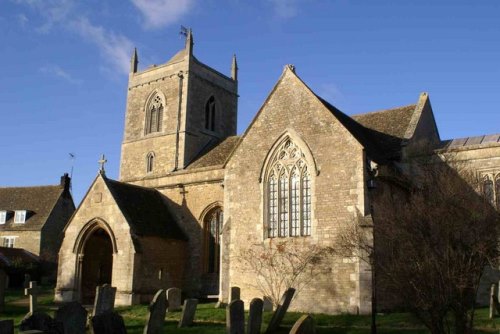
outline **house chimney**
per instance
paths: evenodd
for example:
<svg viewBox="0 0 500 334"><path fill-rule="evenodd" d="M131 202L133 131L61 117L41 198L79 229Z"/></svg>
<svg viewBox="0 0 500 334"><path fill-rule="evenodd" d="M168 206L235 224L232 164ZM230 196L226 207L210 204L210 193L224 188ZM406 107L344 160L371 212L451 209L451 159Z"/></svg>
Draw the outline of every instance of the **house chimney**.
<svg viewBox="0 0 500 334"><path fill-rule="evenodd" d="M64 189L64 191L69 191L70 187L71 178L69 177L68 173L64 173L64 174L65 175L61 176L60 183L60 187Z"/></svg>

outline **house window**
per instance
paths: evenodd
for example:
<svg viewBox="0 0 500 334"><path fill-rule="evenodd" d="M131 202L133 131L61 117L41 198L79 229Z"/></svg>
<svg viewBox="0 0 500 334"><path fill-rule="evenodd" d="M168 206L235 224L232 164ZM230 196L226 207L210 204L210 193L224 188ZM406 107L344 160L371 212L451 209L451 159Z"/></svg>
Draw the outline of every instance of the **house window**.
<svg viewBox="0 0 500 334"><path fill-rule="evenodd" d="M15 212L14 223L22 224L25 223L26 217L26 210L18 210L16 211Z"/></svg>
<svg viewBox="0 0 500 334"><path fill-rule="evenodd" d="M14 246L16 237L12 236L7 236L9 237L3 237L2 246L4 247L13 248Z"/></svg>
<svg viewBox="0 0 500 334"><path fill-rule="evenodd" d="M205 106L205 129L212 131L215 131L215 118L216 110L215 99L212 95L208 100Z"/></svg>
<svg viewBox="0 0 500 334"><path fill-rule="evenodd" d="M146 111L145 134L148 134L162 131L162 124L163 112L164 108L162 99L157 93L150 101L149 105L147 107Z"/></svg>
<svg viewBox="0 0 500 334"><path fill-rule="evenodd" d="M209 212L205 217L204 222L205 246L205 253L206 273L218 273L220 264L220 235L222 227L223 215L222 209L220 207L216 207Z"/></svg>
<svg viewBox="0 0 500 334"><path fill-rule="evenodd" d="M0 224L5 224L7 219L7 212L5 211L0 211Z"/></svg>
<svg viewBox="0 0 500 334"><path fill-rule="evenodd" d="M265 188L266 189L267 237L271 238L278 237L288 237L307 236L311 235L311 179L305 156L299 147L288 138L278 147L271 161Z"/></svg>
<svg viewBox="0 0 500 334"><path fill-rule="evenodd" d="M149 152L146 159L146 171L147 173L151 173L153 171L154 167L154 159L155 157L153 152Z"/></svg>

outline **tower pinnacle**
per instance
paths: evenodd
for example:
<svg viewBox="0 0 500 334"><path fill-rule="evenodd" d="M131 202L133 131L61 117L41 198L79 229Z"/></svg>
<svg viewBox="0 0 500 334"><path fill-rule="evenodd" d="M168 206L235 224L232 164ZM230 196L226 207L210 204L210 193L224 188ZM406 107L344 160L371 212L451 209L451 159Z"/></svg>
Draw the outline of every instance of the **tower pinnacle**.
<svg viewBox="0 0 500 334"><path fill-rule="evenodd" d="M185 48L190 56L192 56L193 52L193 47L194 43L193 39L192 30L190 27L187 32Z"/></svg>
<svg viewBox="0 0 500 334"><path fill-rule="evenodd" d="M238 79L238 67L236 57L236 55L234 54L232 59L231 72L231 78L235 81L239 80Z"/></svg>
<svg viewBox="0 0 500 334"><path fill-rule="evenodd" d="M131 60L130 73L136 73L137 71L138 65L138 61L137 48L134 48L134 51L132 55Z"/></svg>

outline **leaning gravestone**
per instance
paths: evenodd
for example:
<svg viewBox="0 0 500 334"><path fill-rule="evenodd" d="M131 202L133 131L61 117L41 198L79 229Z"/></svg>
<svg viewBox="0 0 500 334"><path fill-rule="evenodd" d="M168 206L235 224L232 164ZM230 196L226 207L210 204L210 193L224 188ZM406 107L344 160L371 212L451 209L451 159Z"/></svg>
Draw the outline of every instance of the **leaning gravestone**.
<svg viewBox="0 0 500 334"><path fill-rule="evenodd" d="M191 326L193 322L195 314L198 301L197 299L185 299L184 304L181 316L178 327L180 328L183 327Z"/></svg>
<svg viewBox="0 0 500 334"><path fill-rule="evenodd" d="M105 312L110 312L114 310L114 306L116 293L116 287L113 287L108 284L101 285L96 288L96 293L92 315L93 316L99 315Z"/></svg>
<svg viewBox="0 0 500 334"><path fill-rule="evenodd" d="M295 292L295 288L289 288L283 295L278 306L273 314L265 333L267 334L274 333L279 327L288 309L293 297Z"/></svg>
<svg viewBox="0 0 500 334"><path fill-rule="evenodd" d="M55 313L55 320L60 322L63 324L64 332L74 334L85 334L86 330L87 317L88 313L86 309L78 302L69 302L58 309Z"/></svg>
<svg viewBox="0 0 500 334"><path fill-rule="evenodd" d="M166 296L168 303L168 312L178 311L181 310L181 290L178 288L173 287L166 290Z"/></svg>
<svg viewBox="0 0 500 334"><path fill-rule="evenodd" d="M14 334L14 322L11 318L10 320L0 320L0 333L5 334Z"/></svg>
<svg viewBox="0 0 500 334"><path fill-rule="evenodd" d="M244 317L244 305L243 301L239 300L234 300L229 303L226 309L226 332L229 334L245 334L244 331L245 320Z"/></svg>
<svg viewBox="0 0 500 334"><path fill-rule="evenodd" d="M315 334L316 332L314 323L313 318L309 315L303 315L302 317L298 319L292 328L290 332L290 334Z"/></svg>
<svg viewBox="0 0 500 334"><path fill-rule="evenodd" d="M262 320L263 304L263 300L259 298L254 298L250 303L249 315L247 327L247 334L259 334L261 329Z"/></svg>
<svg viewBox="0 0 500 334"><path fill-rule="evenodd" d="M106 312L102 313L95 316L91 317L91 333L96 334L127 334L123 319L120 315L116 313L111 311Z"/></svg>
<svg viewBox="0 0 500 334"><path fill-rule="evenodd" d="M164 290L159 290L155 295L152 301L149 306L149 314L143 334L159 334L163 333L164 322L167 308L168 302L166 298L166 294Z"/></svg>
<svg viewBox="0 0 500 334"><path fill-rule="evenodd" d="M241 289L238 287L231 287L230 292L230 302L235 300L239 300L240 299Z"/></svg>
<svg viewBox="0 0 500 334"><path fill-rule="evenodd" d="M4 270L0 269L0 312L4 311L3 310L4 305L5 301L5 296L6 284L7 276Z"/></svg>

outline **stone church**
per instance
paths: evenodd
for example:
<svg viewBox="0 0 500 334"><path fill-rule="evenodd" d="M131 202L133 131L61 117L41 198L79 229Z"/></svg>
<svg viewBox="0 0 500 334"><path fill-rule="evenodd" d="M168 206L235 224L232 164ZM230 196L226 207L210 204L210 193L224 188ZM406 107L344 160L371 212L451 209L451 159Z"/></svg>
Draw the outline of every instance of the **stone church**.
<svg viewBox="0 0 500 334"><path fill-rule="evenodd" d="M59 255L58 277L55 297L57 301L79 300L86 303L92 300L96 285L110 283L117 288L116 305L129 305L149 301L158 288L181 287L186 296L211 296L227 303L231 286L239 286L244 302L263 295L253 286L255 278L238 258L242 250L254 244L293 239L324 246L332 245L338 229L359 215L371 220L369 189L372 166L387 167L403 162L424 143L436 152L456 152L457 158L470 162L484 182L484 190L494 205L500 207L500 136L496 135L441 141L428 95L423 92L414 104L360 115L348 116L315 94L297 75L292 65L285 66L283 73L249 126L241 136L237 136L238 74L237 59L233 58L230 77L225 75L199 61L193 54L193 37L189 30L185 47L164 64L138 71L138 57L135 51L131 61L119 180L109 179L102 168L64 231L64 239ZM311 312L369 312L371 291L370 271L361 261L351 258L332 260L329 271L316 276L294 300L292 308ZM311 295L324 297L320 304Z"/></svg>

